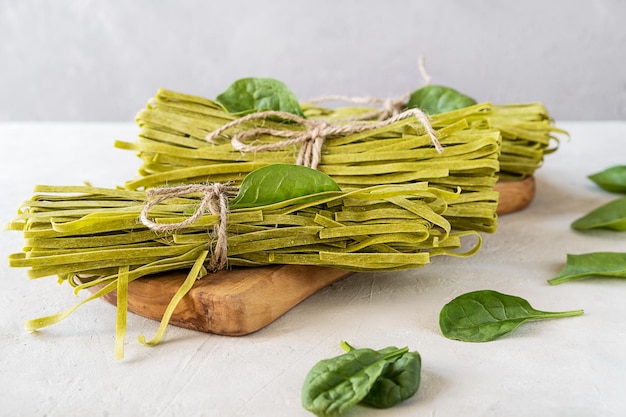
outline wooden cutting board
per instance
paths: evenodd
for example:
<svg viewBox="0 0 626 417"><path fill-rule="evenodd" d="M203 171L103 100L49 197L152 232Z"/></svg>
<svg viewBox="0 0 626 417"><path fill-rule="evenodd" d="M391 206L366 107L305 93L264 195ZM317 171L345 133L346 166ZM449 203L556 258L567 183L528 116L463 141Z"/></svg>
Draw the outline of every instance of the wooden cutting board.
<svg viewBox="0 0 626 417"><path fill-rule="evenodd" d="M352 273L340 269L324 267L289 265L277 265L251 268L239 268L217 272L200 279L178 305L171 318L170 324L185 328L222 335L239 336L250 334L268 325L305 299L321 289ZM171 299L186 277L186 270L147 277L129 283L128 310L136 314L159 321ZM495 188L501 193L497 213L502 214L511 213L525 208L533 199L535 192L535 181L532 176L522 181L500 181ZM116 304L116 293L112 292L103 297L108 302Z"/></svg>
<svg viewBox="0 0 626 417"><path fill-rule="evenodd" d="M528 206L535 196L535 180L533 176L530 176L523 180L519 181L498 181L493 189L499 192L499 201L497 210L497 214L501 215L518 211Z"/></svg>

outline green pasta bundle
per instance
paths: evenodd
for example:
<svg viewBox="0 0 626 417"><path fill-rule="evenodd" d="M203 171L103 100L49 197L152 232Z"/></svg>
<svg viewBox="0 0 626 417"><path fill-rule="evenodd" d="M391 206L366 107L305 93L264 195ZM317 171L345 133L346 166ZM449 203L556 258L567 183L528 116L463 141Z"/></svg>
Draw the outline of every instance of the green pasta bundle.
<svg viewBox="0 0 626 417"><path fill-rule="evenodd" d="M516 104L493 105L484 119L470 120L470 125L476 128L480 126L490 129L497 129L502 137L501 151L499 159L500 164L499 179L504 180L520 180L534 174L543 164L545 156L558 150L559 135L567 135L566 131L555 126L545 106L541 103L522 103Z"/></svg>
<svg viewBox="0 0 626 417"><path fill-rule="evenodd" d="M424 182L410 184L376 186L350 191L327 191L252 208L232 208L227 215L228 266L255 266L277 264L322 265L357 271L392 270L424 266L432 255L461 256L454 250L460 248L460 237L476 232L455 232L443 216L450 202L460 195L431 187ZM38 186L32 199L22 204L19 215L9 225L10 229L23 231L24 251L10 257L10 265L16 267L29 267L29 278L58 275L61 280L71 281L74 276L97 276L100 283L115 279L119 266L129 266L132 279L155 273L191 267L200 253L210 245L212 237L208 233L219 221L219 215L205 213L195 222L177 230L165 232L151 230L139 221L140 215L149 199L145 192L82 186ZM158 225L181 222L197 209L202 196L194 192L188 196L171 198L152 207L150 213ZM472 254L477 247L462 255Z"/></svg>
<svg viewBox="0 0 626 417"><path fill-rule="evenodd" d="M496 214L498 194L492 190L498 178L501 137L499 130L474 127L492 107L488 104L482 104L443 115L434 115L430 119L444 152L440 153L433 147L432 140L423 125L413 118L405 118L376 129L325 138L318 170L331 176L343 190L351 190L381 184L404 184L423 181L443 190L461 190L461 196L450 204L445 216L457 230L495 231L497 224ZM231 114L215 101L168 90L160 89L136 118L140 131L134 143L116 141L116 147L136 151L142 162L138 178L128 181L124 187L130 190L148 189L161 186L210 181L239 183L246 174L259 167L275 163L292 163L296 160L300 145L294 144L267 151L243 152L233 147L231 139L236 135L261 128L284 132L298 132L304 129L297 123L269 118L242 123L227 130L213 142L207 141L207 135L238 119L241 115ZM256 147L281 142L284 137L268 134L253 137ZM312 114L308 117L313 120L324 119Z"/></svg>
<svg viewBox="0 0 626 417"><path fill-rule="evenodd" d="M57 275L60 283L69 282L76 291L95 287L94 293L67 311L28 321L26 329L35 330L60 322L84 303L117 290L116 359L123 357L129 281L167 271L188 270L188 276L170 302L156 335L148 342L141 336L138 340L147 345L155 345L161 340L174 309L196 280L215 270L276 264L321 265L356 271L388 271L425 266L432 256L472 256L481 246L480 234L472 231L453 232L450 224L442 215L459 194L434 188L423 182L400 185L382 185L342 192L326 175L309 168L292 165L271 165L255 171L238 187L219 184L201 184L155 189L148 192L86 186L38 186L32 199L22 204L18 215L9 225L9 229L22 231L24 238L23 251L9 256L10 266L29 268L28 275L31 279ZM475 236L468 250L462 241L469 236Z"/></svg>

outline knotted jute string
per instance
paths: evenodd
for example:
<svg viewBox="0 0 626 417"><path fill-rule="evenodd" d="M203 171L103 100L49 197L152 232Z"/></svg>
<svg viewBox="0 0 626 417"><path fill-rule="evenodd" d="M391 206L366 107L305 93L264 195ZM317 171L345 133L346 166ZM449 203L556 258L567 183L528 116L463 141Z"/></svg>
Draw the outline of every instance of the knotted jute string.
<svg viewBox="0 0 626 417"><path fill-rule="evenodd" d="M212 142L227 130L233 127L255 120L264 120L275 117L295 122L304 127L306 130L284 130L272 128L258 127L243 131L232 137L231 143L234 148L243 152L257 152L281 149L294 144L302 144L296 161L297 165L302 165L316 169L320 162L324 140L329 137L359 133L385 127L408 117L414 117L422 124L438 152L442 153L443 149L437 138L436 132L432 127L428 118L420 109L409 109L385 120L374 122L355 121L339 124L326 122L321 120L307 119L291 113L276 111L266 111L250 114L232 121L215 130L206 136L207 141ZM286 139L271 144L251 145L243 142L248 139L260 137L264 135L270 135Z"/></svg>
<svg viewBox="0 0 626 417"><path fill-rule="evenodd" d="M420 55L418 59L418 69L422 78L424 85L425 86L430 84L431 82L431 77L427 70L425 62L425 58L424 55Z"/></svg>
<svg viewBox="0 0 626 417"><path fill-rule="evenodd" d="M236 195L239 188L219 183L212 184L193 184L151 189L146 192L148 199L144 206L140 216L141 223L150 229L157 232L170 232L182 229L194 223L208 210L211 214L219 216L219 221L214 227L213 234L215 238L215 244L211 247L212 255L207 269L214 271L224 269L227 264L227 219L229 210L228 205L228 197ZM148 214L151 208L164 201L173 198L185 196L194 193L202 193L203 197L197 210L188 218L178 223L162 224L149 219Z"/></svg>

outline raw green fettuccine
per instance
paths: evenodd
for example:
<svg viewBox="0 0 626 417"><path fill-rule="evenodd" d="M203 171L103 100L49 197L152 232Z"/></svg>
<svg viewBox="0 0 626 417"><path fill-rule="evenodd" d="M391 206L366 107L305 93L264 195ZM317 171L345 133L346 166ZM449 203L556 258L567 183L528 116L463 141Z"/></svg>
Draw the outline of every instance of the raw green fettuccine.
<svg viewBox="0 0 626 417"><path fill-rule="evenodd" d="M350 191L327 191L259 207L232 209L227 216L228 267L242 267L277 264L322 265L357 271L386 271L418 267L428 264L431 256L470 256L480 247L480 236L474 231L455 232L444 215L450 202L460 197L457 193L440 190L422 183L376 186ZM207 275L205 259L211 251L212 239L210 232L219 221L219 215L205 214L188 227L166 233L150 230L137 220L147 201L146 192L81 186L39 186L33 199L22 204L19 214L9 225L10 229L23 231L24 250L9 257L10 266L29 268L28 276L35 279L56 274L61 282L69 282L78 291L99 285L96 292L65 312L29 321L26 328L34 330L59 322L81 305L114 290L118 290L118 306L116 358L123 356L126 294L129 281L160 272L187 269L191 271L184 285L175 296L155 337L143 343L154 346L162 337L171 312L196 279ZM149 215L158 224L179 223L195 211L202 196L193 194L162 201L151 208ZM463 238L470 235L478 237L469 249L460 252Z"/></svg>

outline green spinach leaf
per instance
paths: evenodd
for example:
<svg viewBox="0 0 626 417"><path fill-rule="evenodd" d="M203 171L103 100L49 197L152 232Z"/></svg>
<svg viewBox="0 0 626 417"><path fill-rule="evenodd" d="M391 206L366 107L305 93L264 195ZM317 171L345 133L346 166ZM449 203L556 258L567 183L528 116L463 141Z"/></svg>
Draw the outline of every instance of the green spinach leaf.
<svg viewBox="0 0 626 417"><path fill-rule="evenodd" d="M216 97L216 102L223 106L228 112L236 114L244 114L259 111L269 111L267 110L280 111L295 114L304 118L303 112L297 99L293 92L282 82L278 80L270 78L245 78L236 81L228 87L229 88Z"/></svg>
<svg viewBox="0 0 626 417"><path fill-rule="evenodd" d="M536 310L524 299L516 296L504 294L490 290L482 290L464 294L454 299L443 307L440 313L439 322L442 333L447 338L470 342L484 342L494 340L510 332L526 321L553 318L569 317L583 314L583 310L579 310L563 312L548 312Z"/></svg>
<svg viewBox="0 0 626 417"><path fill-rule="evenodd" d="M577 230L602 229L607 229L619 231L626 231L626 197L623 197L603 205L574 221L571 226Z"/></svg>
<svg viewBox="0 0 626 417"><path fill-rule="evenodd" d="M618 166L614 166L603 171L591 175L588 177L600 187L610 192L621 193L626 193L626 165L622 165Z"/></svg>
<svg viewBox="0 0 626 417"><path fill-rule="evenodd" d="M477 103L474 99L463 94L449 87L434 85L427 85L417 90L412 93L407 104L407 108L418 108L431 115L436 114L443 113L473 105Z"/></svg>
<svg viewBox="0 0 626 417"><path fill-rule="evenodd" d="M390 408L414 395L417 391L419 387L421 379L421 355L416 351L409 351L393 360L389 361L383 372L375 382L366 396L361 402L376 408ZM378 351L381 355L385 356L399 350L394 346L390 346ZM340 344L348 352L355 349L345 341Z"/></svg>
<svg viewBox="0 0 626 417"><path fill-rule="evenodd" d="M595 276L626 278L626 253L620 252L595 252L577 255L568 254L564 269L557 276L547 281L552 285L583 278Z"/></svg>
<svg viewBox="0 0 626 417"><path fill-rule="evenodd" d="M382 352L366 348L354 349L336 357L323 360L314 365L305 378L302 391L302 403L303 407L319 416L334 416L340 414L359 403L365 398L377 380L385 370L389 362L394 360L408 352L408 348L388 350L383 353Z"/></svg>
<svg viewBox="0 0 626 417"><path fill-rule="evenodd" d="M334 180L322 172L303 166L288 164L273 164L251 171L242 181L238 194L230 203L230 208L249 208L263 206L281 202L295 198L309 195L314 199L316 194L332 191L340 191L339 187Z"/></svg>
<svg viewBox="0 0 626 417"><path fill-rule="evenodd" d="M411 397L418 391L421 379L421 357L419 353L415 351L410 351L390 362L384 370L382 374L375 382L368 393L361 402L377 408L389 408Z"/></svg>

